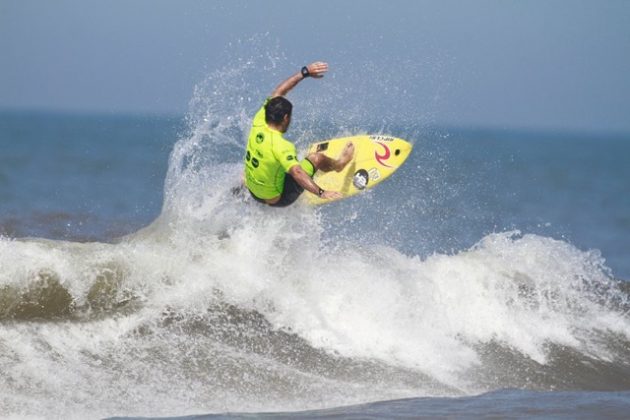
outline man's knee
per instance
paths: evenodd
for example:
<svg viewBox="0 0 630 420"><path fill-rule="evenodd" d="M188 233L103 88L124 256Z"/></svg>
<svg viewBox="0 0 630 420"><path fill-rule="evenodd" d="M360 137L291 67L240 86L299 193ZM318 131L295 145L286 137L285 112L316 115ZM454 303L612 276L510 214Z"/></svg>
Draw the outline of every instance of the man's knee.
<svg viewBox="0 0 630 420"><path fill-rule="evenodd" d="M317 169L318 169L321 164L321 157L322 155L318 153L311 153L305 158L307 159L312 163L316 170Z"/></svg>
<svg viewBox="0 0 630 420"><path fill-rule="evenodd" d="M326 172L331 170L333 162L331 158L327 157L324 153L312 153L307 156L307 159L313 164L315 171L321 170Z"/></svg>

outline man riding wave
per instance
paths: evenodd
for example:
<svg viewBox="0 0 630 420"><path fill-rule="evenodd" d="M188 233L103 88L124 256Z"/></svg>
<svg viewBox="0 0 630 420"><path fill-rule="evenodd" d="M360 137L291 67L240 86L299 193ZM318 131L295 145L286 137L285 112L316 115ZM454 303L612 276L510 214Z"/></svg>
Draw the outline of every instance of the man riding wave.
<svg viewBox="0 0 630 420"><path fill-rule="evenodd" d="M294 203L305 189L306 190L324 199L341 199L341 193L334 191L325 191L316 184L311 177L319 170L326 172L334 170L340 172L351 161L354 154L354 146L350 141L345 147L338 159L333 159L321 153L313 153L298 162L295 145L283 137L291 122L292 104L284 96L301 81L308 77L321 78L329 70L326 62L316 62L304 67L299 71L278 85L256 114L254 118L248 139L245 157L245 184L255 200L276 207L283 207Z"/></svg>

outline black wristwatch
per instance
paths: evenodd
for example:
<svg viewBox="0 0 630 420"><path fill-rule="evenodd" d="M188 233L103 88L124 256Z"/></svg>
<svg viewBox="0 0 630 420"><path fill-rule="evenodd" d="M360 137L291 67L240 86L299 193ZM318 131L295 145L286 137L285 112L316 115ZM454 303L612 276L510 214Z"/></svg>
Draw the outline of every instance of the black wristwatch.
<svg viewBox="0 0 630 420"><path fill-rule="evenodd" d="M325 191L320 187L319 186L318 192L318 196L321 198Z"/></svg>
<svg viewBox="0 0 630 420"><path fill-rule="evenodd" d="M310 73L306 65L301 68L301 73L304 79L305 78L310 77Z"/></svg>

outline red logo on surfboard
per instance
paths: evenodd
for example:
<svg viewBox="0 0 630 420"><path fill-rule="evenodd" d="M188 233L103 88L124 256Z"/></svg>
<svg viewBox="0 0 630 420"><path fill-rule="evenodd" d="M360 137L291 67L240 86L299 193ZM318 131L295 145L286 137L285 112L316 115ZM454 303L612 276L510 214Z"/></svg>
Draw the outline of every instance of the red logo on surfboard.
<svg viewBox="0 0 630 420"><path fill-rule="evenodd" d="M390 167L391 169L391 166L383 162L387 160L390 158L391 154L389 148L386 144L379 142L376 143L380 145L384 148L385 153L382 155L377 152L379 151L375 151L375 158L379 164L386 167Z"/></svg>

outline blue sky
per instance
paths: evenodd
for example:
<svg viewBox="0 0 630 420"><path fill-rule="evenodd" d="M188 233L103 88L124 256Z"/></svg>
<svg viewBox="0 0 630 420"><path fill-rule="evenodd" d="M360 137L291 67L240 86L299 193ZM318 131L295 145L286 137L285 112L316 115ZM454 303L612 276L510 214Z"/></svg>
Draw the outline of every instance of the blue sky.
<svg viewBox="0 0 630 420"><path fill-rule="evenodd" d="M278 57L276 77L290 74L299 64L320 58L331 64L331 77L343 81L350 90L354 82L362 89L372 89L385 101L396 101L439 124L517 128L607 131L630 133L630 1L531 0L525 1L480 0L476 1L342 1L298 2L158 0L69 1L0 0L0 107L9 108L118 113L186 113L195 85L215 70L235 65L238 60L268 53ZM250 75L253 84L260 75ZM259 40L248 47L251 37Z"/></svg>

